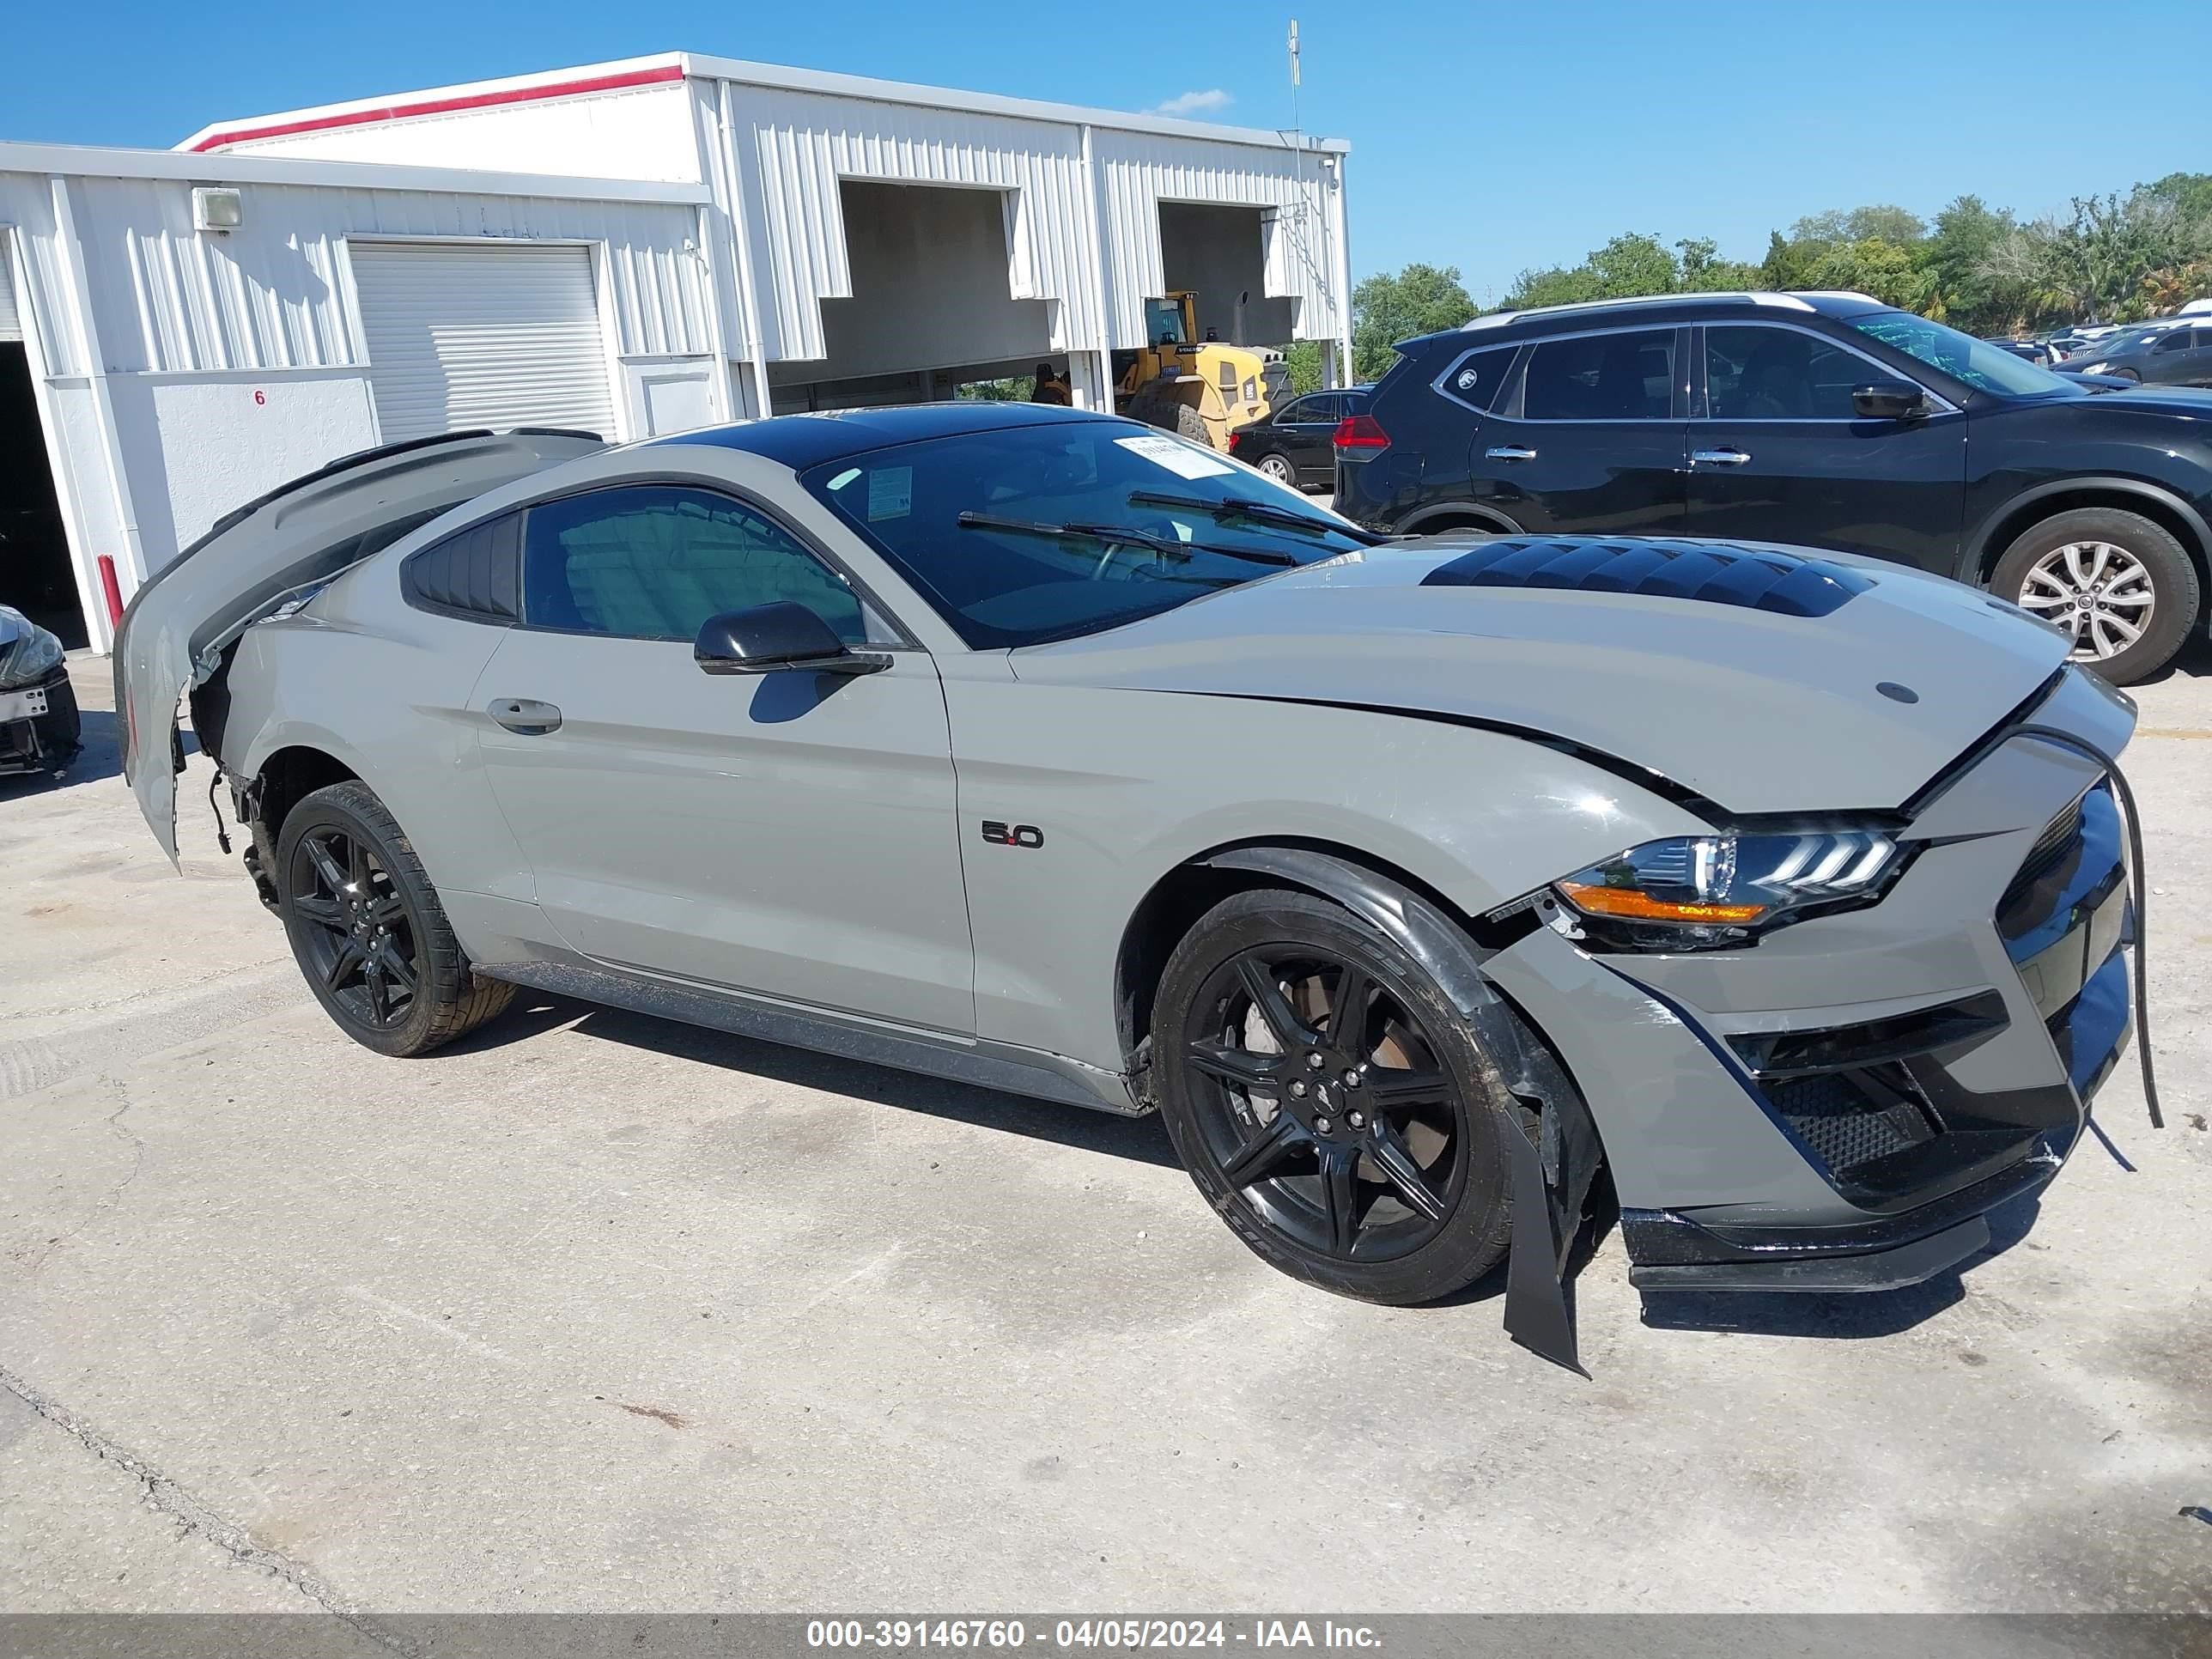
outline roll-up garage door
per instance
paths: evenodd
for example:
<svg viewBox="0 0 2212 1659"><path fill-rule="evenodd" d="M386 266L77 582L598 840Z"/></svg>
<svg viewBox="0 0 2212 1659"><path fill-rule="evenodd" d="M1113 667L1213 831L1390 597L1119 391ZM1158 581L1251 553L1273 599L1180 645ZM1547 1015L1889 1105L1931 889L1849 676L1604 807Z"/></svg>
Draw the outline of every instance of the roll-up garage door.
<svg viewBox="0 0 2212 1659"><path fill-rule="evenodd" d="M376 244L352 242L350 258L369 356L371 381L382 440L391 443L464 428L552 425L617 435L589 249L570 246Z"/></svg>
<svg viewBox="0 0 2212 1659"><path fill-rule="evenodd" d="M12 279L11 258L4 230L0 230L0 342L21 341L23 337L21 321L17 311Z"/></svg>

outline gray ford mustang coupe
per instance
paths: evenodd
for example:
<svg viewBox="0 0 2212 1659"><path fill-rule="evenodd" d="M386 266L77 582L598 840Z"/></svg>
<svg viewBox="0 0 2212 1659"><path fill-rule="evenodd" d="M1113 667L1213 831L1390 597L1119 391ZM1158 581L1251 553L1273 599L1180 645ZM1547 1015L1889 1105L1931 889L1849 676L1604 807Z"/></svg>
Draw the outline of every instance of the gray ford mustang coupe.
<svg viewBox="0 0 2212 1659"><path fill-rule="evenodd" d="M173 857L179 693L252 836L245 861L331 1018L380 1054L422 1055L496 1015L523 985L1089 1108L1161 1114L1200 1191L1262 1259L1332 1291L1407 1304L1456 1291L1508 1255L1506 1326L1532 1348L1574 1363L1559 1275L1601 1170L1618 1199L1632 1283L1647 1289L1882 1290L1947 1270L1987 1243L1986 1212L2053 1177L2132 1027L2126 944L2139 910L2112 762L2133 728L2132 704L2067 661L2068 639L2001 601L1894 565L1778 548L1679 540L1372 536L1240 465L1129 421L1042 406L959 404L785 417L618 448L559 431L462 434L350 457L232 514L137 596L115 656L130 786Z"/></svg>

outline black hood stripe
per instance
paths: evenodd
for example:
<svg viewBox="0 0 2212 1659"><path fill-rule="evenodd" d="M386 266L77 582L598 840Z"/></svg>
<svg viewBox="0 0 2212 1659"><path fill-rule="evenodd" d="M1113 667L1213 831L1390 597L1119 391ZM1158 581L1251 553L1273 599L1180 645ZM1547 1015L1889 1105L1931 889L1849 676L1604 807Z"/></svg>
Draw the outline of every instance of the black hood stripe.
<svg viewBox="0 0 2212 1659"><path fill-rule="evenodd" d="M1738 606L1805 618L1826 617L1873 586L1873 579L1851 568L1804 556L1724 544L1631 538L1504 538L1485 541L1429 573L1420 585L1534 588L1662 597Z"/></svg>

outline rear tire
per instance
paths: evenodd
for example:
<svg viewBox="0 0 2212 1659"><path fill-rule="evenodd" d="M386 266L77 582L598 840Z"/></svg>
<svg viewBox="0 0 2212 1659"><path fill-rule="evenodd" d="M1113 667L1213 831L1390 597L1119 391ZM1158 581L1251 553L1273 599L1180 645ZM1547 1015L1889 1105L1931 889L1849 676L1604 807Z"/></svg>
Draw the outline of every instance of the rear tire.
<svg viewBox="0 0 2212 1659"><path fill-rule="evenodd" d="M482 1024L506 1008L514 994L512 984L476 976L465 959L429 878L404 833L371 789L356 780L316 790L298 802L283 818L272 874L279 896L277 908L303 975L326 1012L347 1035L379 1054L404 1058L425 1054Z"/></svg>
<svg viewBox="0 0 2212 1659"><path fill-rule="evenodd" d="M1278 451L1270 451L1261 456L1256 464L1257 470L1274 482L1293 488L1297 487L1296 469L1287 457Z"/></svg>
<svg viewBox="0 0 2212 1659"><path fill-rule="evenodd" d="M1212 447L1205 422L1198 410L1188 404L1177 403L1175 406L1175 429L1178 435L1203 447Z"/></svg>
<svg viewBox="0 0 2212 1659"><path fill-rule="evenodd" d="M2135 684L2160 671L2172 659L2197 623L2201 603L2199 574L2186 550L2167 530L2143 515L2115 508L2094 507L2066 511L2035 524L2016 538L1998 561L1990 577L1991 591L2075 634L2075 659L2117 686Z"/></svg>
<svg viewBox="0 0 2212 1659"><path fill-rule="evenodd" d="M1187 1170L1220 1216L1255 1253L1285 1273L1350 1297L1401 1306L1432 1301L1474 1282L1505 1256L1511 1235L1510 1135L1521 1133L1520 1108L1461 1015L1419 963L1383 935L1339 907L1303 892L1261 889L1236 895L1209 910L1176 948L1160 979L1152 1024L1153 1077L1165 1124Z"/></svg>

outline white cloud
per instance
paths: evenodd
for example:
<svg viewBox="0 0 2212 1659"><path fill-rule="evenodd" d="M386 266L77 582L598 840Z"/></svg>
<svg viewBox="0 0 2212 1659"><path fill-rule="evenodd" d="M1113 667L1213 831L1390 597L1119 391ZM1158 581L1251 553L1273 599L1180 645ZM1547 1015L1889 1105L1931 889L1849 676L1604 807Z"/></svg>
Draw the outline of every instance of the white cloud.
<svg viewBox="0 0 2212 1659"><path fill-rule="evenodd" d="M1224 89L1216 88L1187 91L1157 106L1153 112L1169 116L1193 116L1218 112L1233 102L1233 96Z"/></svg>

